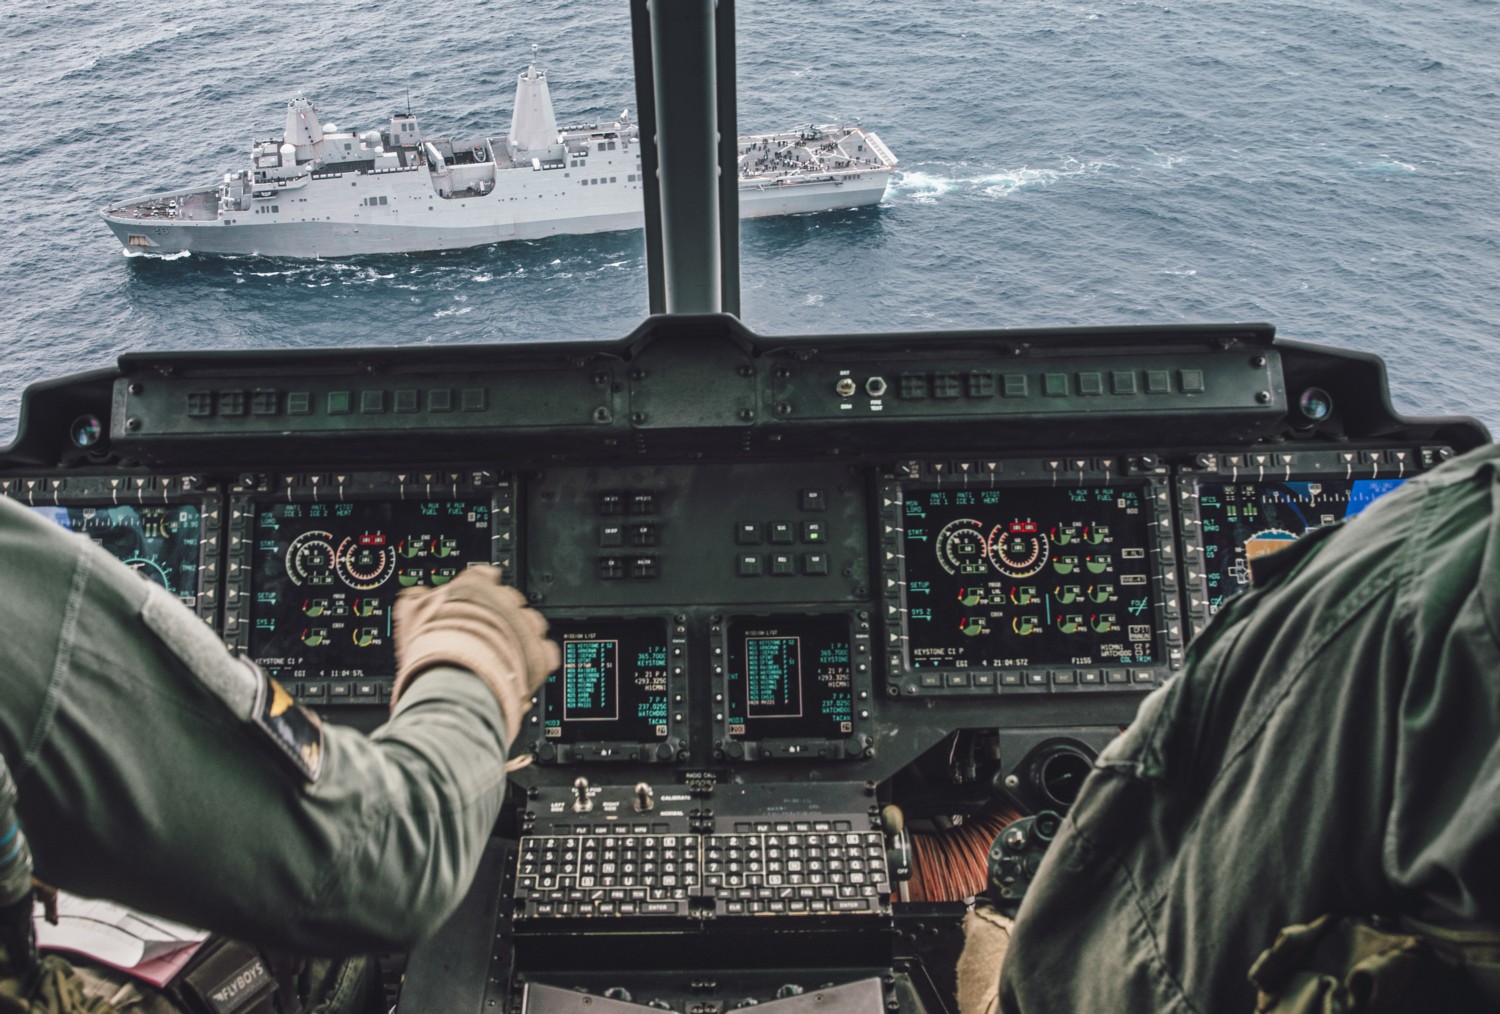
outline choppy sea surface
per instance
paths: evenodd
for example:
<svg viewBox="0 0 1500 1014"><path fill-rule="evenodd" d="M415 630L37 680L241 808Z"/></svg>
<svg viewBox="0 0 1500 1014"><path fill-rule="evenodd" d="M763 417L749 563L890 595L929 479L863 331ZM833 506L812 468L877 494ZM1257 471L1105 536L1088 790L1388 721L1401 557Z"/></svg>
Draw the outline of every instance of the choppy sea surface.
<svg viewBox="0 0 1500 1014"><path fill-rule="evenodd" d="M878 208L750 222L742 230L743 319L761 333L1267 320L1284 336L1371 351L1387 359L1397 409L1410 414L1468 413L1500 432L1500 10L1498 0L1249 0L1237 4L1143 0L967 0L946 4L861 0L739 0L739 122L745 133L856 118L879 133L900 158L902 170ZM410 102L429 133L504 133L516 79L537 43L561 121L613 118L635 104L625 0L324 1L100 0L84 5L20 0L8 6L0 87L0 444L15 433L22 389L30 382L111 364L121 351L459 343L620 337L646 314L643 242L637 231L504 244L461 252L329 261L127 257L96 214L109 200L210 181L247 163L251 138L280 134L285 101L301 90L340 128L372 129Z"/></svg>

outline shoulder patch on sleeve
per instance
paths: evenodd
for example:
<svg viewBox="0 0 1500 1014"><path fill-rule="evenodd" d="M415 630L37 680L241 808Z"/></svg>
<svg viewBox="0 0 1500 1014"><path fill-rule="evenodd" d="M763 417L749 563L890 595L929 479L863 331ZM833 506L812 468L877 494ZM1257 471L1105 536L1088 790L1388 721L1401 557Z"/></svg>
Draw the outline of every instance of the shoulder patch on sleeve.
<svg viewBox="0 0 1500 1014"><path fill-rule="evenodd" d="M278 682L257 668L261 688L251 719L293 764L308 782L316 782L321 772L323 749L321 720L315 713L297 703Z"/></svg>

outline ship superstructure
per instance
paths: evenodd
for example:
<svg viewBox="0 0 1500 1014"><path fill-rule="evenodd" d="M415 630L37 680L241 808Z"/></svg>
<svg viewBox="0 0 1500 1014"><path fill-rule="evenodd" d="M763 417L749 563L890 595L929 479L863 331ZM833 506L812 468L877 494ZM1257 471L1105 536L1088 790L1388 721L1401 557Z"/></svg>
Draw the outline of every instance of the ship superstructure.
<svg viewBox="0 0 1500 1014"><path fill-rule="evenodd" d="M411 111L393 114L383 130L345 131L322 121L313 102L300 94L288 102L283 136L253 143L249 168L225 174L219 184L138 197L103 209L101 215L128 250L157 254L194 253L313 257L456 249L504 241L638 228L643 222L639 130L626 109L616 121L558 127L544 70L539 70L534 59L517 81L511 127L503 137L428 137ZM856 125L809 125L795 130L739 138L739 214L748 218L855 207L877 203L898 160L876 134Z"/></svg>

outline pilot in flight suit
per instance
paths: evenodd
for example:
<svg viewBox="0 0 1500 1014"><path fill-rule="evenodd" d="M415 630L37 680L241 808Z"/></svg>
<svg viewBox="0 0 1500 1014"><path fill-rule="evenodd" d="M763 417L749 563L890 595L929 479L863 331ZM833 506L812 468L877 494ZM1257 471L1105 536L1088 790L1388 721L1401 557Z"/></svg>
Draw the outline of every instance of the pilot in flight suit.
<svg viewBox="0 0 1500 1014"><path fill-rule="evenodd" d="M1322 916L1384 916L1429 933L1486 932L1500 923L1500 446L1487 446L1407 483L1346 524L1316 531L1280 553L1256 561L1254 588L1228 603L1190 647L1185 672L1144 701L1134 723L1098 759L1020 909L1001 975L999 1008L1009 1012L1141 1011L1250 1012L1258 999L1246 973L1283 928Z"/></svg>
<svg viewBox="0 0 1500 1014"><path fill-rule="evenodd" d="M502 802L506 757L532 692L558 663L558 648L545 638L546 622L490 568L472 568L446 586L404 594L395 609L398 679L390 720L371 735L320 722L254 667L229 655L213 632L164 590L148 583L85 539L0 496L0 620L6 651L0 666L0 753L19 787L18 813L34 852L37 878L77 894L110 899L237 938L286 950L329 956L403 947L439 928L470 882Z"/></svg>

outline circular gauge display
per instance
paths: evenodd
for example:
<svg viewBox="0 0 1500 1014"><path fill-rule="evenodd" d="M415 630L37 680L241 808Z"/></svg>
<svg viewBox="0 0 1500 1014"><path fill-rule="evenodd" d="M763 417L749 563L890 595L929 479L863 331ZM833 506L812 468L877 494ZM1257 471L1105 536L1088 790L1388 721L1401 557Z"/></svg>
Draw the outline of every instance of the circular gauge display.
<svg viewBox="0 0 1500 1014"><path fill-rule="evenodd" d="M286 556L286 568L289 576L295 584L327 584L334 564L334 552L331 542L333 536L330 532L314 530L302 533L295 538L288 548Z"/></svg>
<svg viewBox="0 0 1500 1014"><path fill-rule="evenodd" d="M157 560L137 556L122 560L125 564L147 580L168 589L172 588L167 572Z"/></svg>
<svg viewBox="0 0 1500 1014"><path fill-rule="evenodd" d="M397 555L381 533L366 533L356 537L345 538L341 543L335 557L336 570L340 578L351 587L358 590L373 590L388 581L395 572Z"/></svg>
<svg viewBox="0 0 1500 1014"><path fill-rule="evenodd" d="M937 537L936 550L939 563L948 574L977 574L986 572L987 545L981 522L971 519L957 519L945 525Z"/></svg>
<svg viewBox="0 0 1500 1014"><path fill-rule="evenodd" d="M995 526L990 533L988 541L988 554L991 562L1002 575L1014 578L1024 578L1036 574L1046 564L1049 553L1049 541L1034 520L1021 519Z"/></svg>

